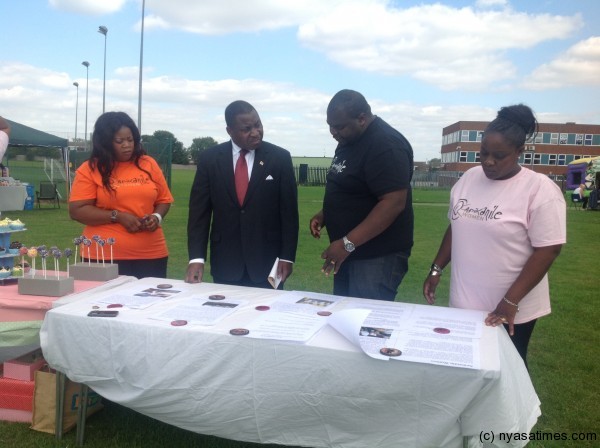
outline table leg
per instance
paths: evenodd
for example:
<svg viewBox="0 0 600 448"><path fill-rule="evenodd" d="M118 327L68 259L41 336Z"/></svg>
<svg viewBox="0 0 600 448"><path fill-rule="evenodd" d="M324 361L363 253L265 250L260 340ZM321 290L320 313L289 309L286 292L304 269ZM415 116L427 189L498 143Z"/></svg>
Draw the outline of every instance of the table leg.
<svg viewBox="0 0 600 448"><path fill-rule="evenodd" d="M66 375L60 371L56 371L56 403L55 426L55 437L58 441L62 439L63 431L64 399L65 393L65 389Z"/></svg>
<svg viewBox="0 0 600 448"><path fill-rule="evenodd" d="M76 438L76 442L77 446L83 446L84 438L84 434L87 411L88 393L89 389L88 386L82 383L80 390L80 401L79 405L77 421Z"/></svg>

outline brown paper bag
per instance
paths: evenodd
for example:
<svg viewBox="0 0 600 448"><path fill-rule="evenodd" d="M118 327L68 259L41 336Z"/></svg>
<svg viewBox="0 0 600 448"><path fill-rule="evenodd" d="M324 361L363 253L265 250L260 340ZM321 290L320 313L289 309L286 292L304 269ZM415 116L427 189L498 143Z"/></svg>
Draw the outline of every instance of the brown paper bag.
<svg viewBox="0 0 600 448"><path fill-rule="evenodd" d="M31 429L48 433L55 434L56 406L56 385L57 377L55 373L40 370L35 372L35 380L32 424ZM80 401L80 389L81 385L66 379L65 386L65 395L63 417L63 434L76 426L78 412ZM87 417L104 408L101 402L101 397L89 388L87 400Z"/></svg>

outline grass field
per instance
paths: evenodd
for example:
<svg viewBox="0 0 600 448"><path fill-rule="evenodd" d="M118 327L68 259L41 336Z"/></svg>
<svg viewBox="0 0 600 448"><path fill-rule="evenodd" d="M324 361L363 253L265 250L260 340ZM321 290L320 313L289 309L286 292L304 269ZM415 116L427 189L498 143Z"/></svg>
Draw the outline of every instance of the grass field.
<svg viewBox="0 0 600 448"><path fill-rule="evenodd" d="M600 251L600 212L585 212L568 209L568 242L550 272L553 313L538 322L530 346L529 363L532 380L542 403L542 415L533 431L600 434L598 406L600 369L598 336L600 276L596 268ZM109 402L106 409L88 421L86 447L174 447L235 448L267 446L237 442L191 433L156 421ZM421 292L422 284L446 226L448 191L419 189L414 192L415 216L415 244L410 261L410 269L400 289L397 300L424 304ZM320 273L320 253L326 246L326 240L314 240L308 233L308 220L320 208L323 192L321 187L301 187L299 191L300 237L297 259L293 274L285 288L331 293L331 281ZM27 223L28 231L19 234L20 241L27 245L56 245L61 248L72 247L72 238L80 234L82 226L69 219L63 203L61 209L46 209L23 212L6 212L2 215ZM194 170L173 170L172 190L176 201L164 223L170 254L168 273L169 278L182 278L187 264L186 227L188 194L194 174ZM31 431L26 424L0 423L0 447L59 447L74 446L74 431L69 432L60 443L49 435ZM530 442L529 447L586 447L599 446L598 437L595 442ZM439 304L447 304L448 278L445 274L439 293Z"/></svg>

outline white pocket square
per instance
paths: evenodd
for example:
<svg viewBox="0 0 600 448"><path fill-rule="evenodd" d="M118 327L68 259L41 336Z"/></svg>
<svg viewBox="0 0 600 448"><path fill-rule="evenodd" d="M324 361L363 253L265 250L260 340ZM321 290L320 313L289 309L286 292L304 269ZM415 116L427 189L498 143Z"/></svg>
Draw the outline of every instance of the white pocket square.
<svg viewBox="0 0 600 448"><path fill-rule="evenodd" d="M270 181L270 180L274 180L272 176L270 175L268 175L265 180Z"/></svg>

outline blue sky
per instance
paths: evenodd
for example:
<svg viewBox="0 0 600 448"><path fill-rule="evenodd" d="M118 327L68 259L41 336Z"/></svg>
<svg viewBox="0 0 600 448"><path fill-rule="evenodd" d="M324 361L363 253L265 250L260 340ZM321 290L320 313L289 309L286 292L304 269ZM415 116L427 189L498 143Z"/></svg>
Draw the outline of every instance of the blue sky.
<svg viewBox="0 0 600 448"><path fill-rule="evenodd" d="M188 147L195 137L211 136L220 142L227 138L223 116L225 106L238 98L251 102L259 112L265 128L265 139L288 149L295 156L331 156L336 146L326 127L325 111L330 97L342 88L351 88L363 93L377 114L401 131L412 143L417 161L439 157L442 128L459 120L490 120L501 106L522 102L532 107L541 121L600 124L600 3L596 0L480 0L464 1L308 0L300 1L268 0L242 1L146 0L142 96L142 134L167 129ZM88 134L102 111L104 36L97 32L99 25L107 26L106 110L124 110L137 121L140 42L141 0L0 0L3 20L3 43L0 55L0 116L64 137L74 136L77 91L72 82L79 82L77 133L83 138L85 126L86 69L80 62L89 60Z"/></svg>

